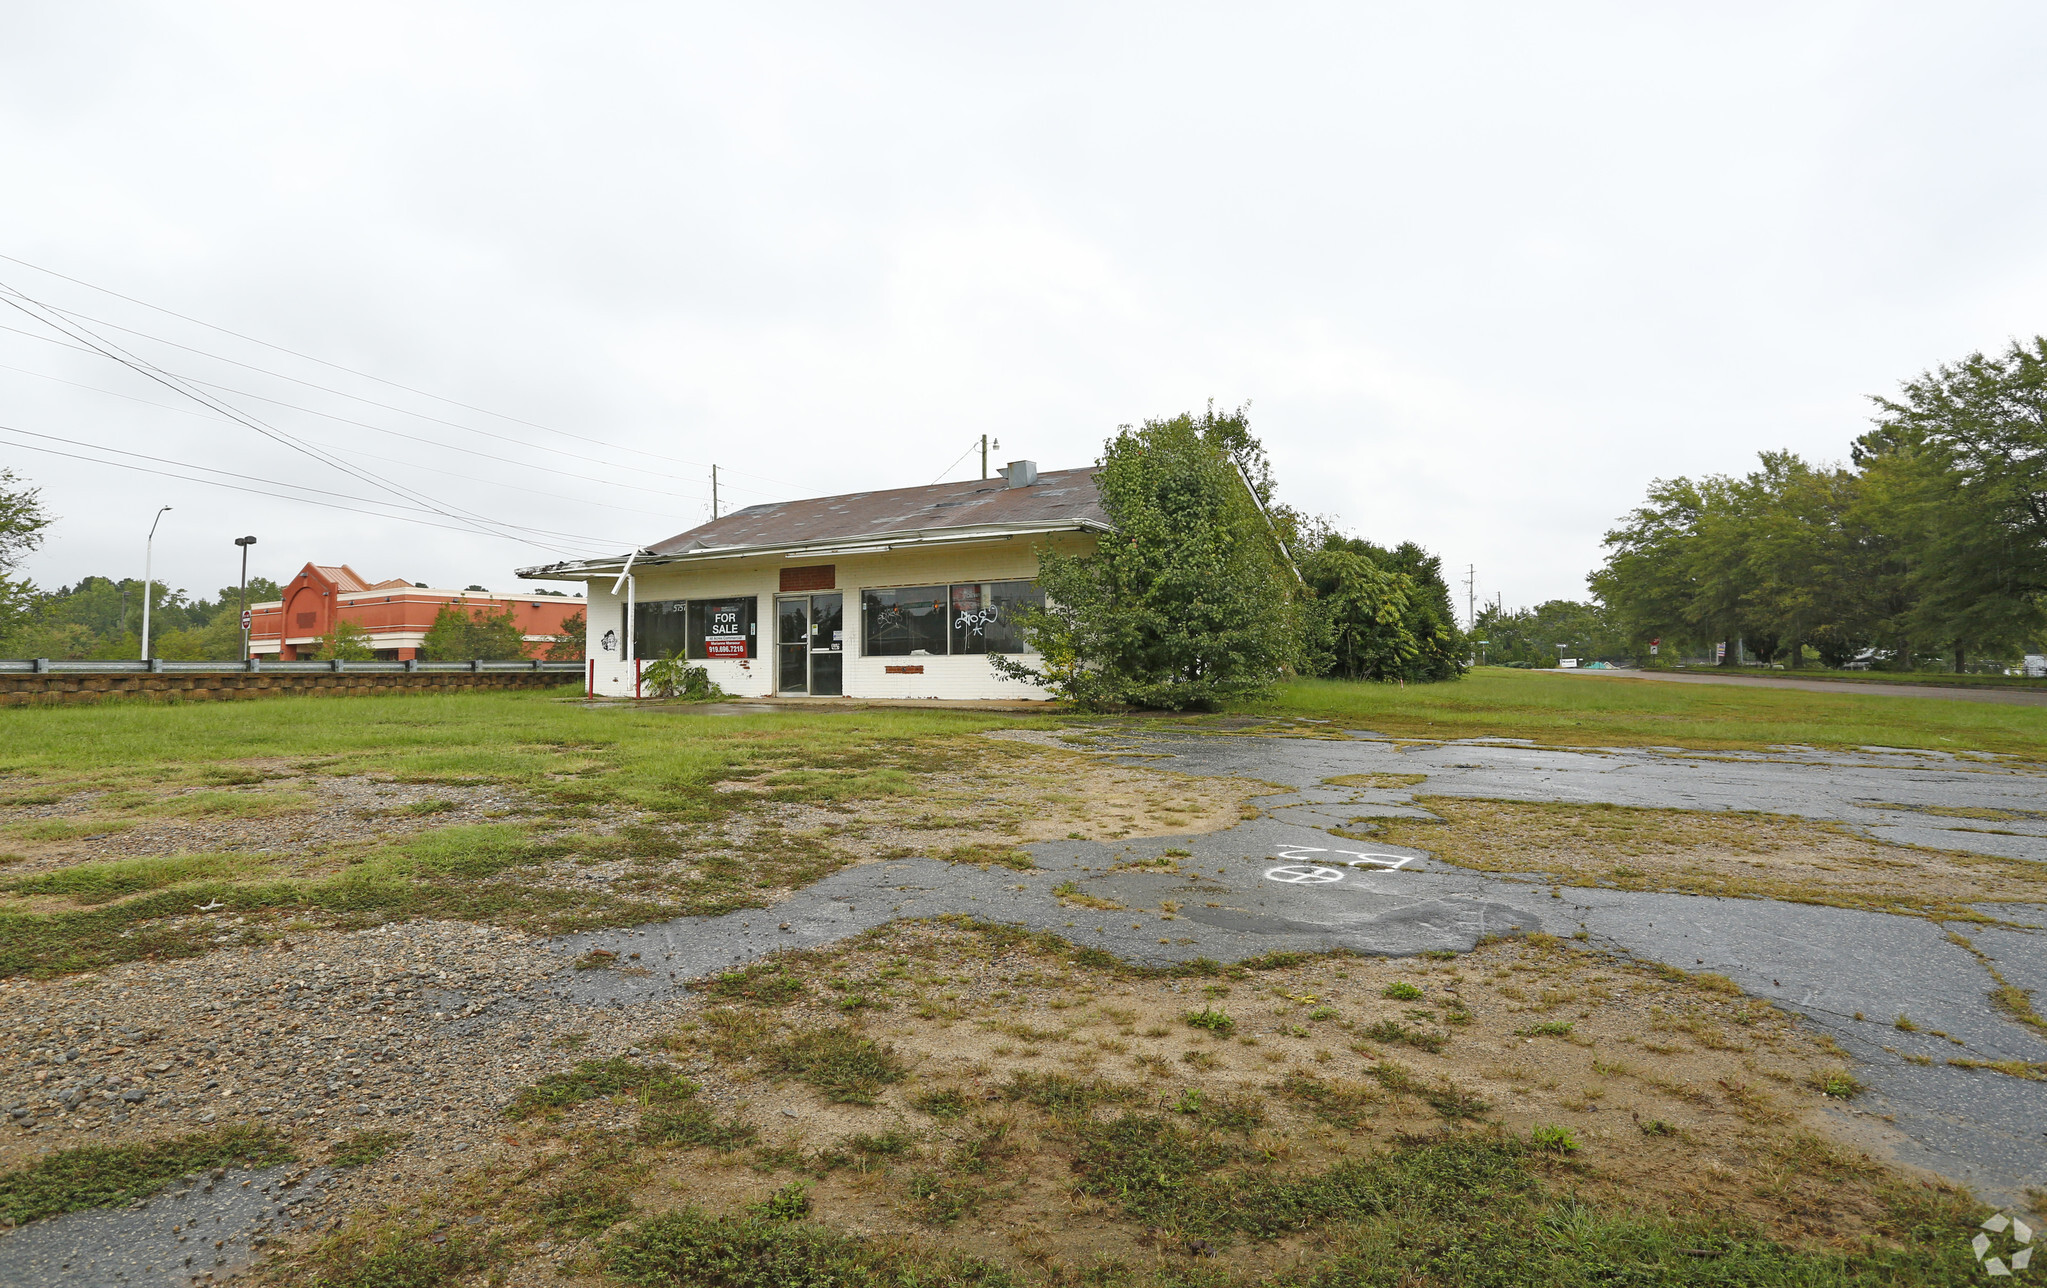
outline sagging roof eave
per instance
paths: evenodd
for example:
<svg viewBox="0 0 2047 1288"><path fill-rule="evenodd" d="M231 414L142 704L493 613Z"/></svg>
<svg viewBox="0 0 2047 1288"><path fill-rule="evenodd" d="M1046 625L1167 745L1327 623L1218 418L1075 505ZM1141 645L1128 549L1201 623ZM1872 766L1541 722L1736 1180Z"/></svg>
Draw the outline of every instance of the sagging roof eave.
<svg viewBox="0 0 2047 1288"><path fill-rule="evenodd" d="M523 580L585 581L605 577L617 577L630 557L636 570L650 567L756 557L879 553L903 547L971 544L1024 536L1038 536L1061 532L1110 532L1111 525L1095 520L1080 519L1036 523L919 529L797 542L721 547L662 554L645 549L604 559L565 562L517 570L516 576Z"/></svg>

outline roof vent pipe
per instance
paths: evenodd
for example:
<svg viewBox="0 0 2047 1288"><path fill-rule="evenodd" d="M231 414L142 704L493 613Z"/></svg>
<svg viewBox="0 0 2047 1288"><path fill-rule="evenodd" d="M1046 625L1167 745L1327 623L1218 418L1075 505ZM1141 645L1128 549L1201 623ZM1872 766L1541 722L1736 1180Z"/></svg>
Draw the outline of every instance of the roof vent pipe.
<svg viewBox="0 0 2047 1288"><path fill-rule="evenodd" d="M1011 461L1003 471L1009 488L1019 488L1033 486L1037 480L1038 474L1035 462L1028 460Z"/></svg>

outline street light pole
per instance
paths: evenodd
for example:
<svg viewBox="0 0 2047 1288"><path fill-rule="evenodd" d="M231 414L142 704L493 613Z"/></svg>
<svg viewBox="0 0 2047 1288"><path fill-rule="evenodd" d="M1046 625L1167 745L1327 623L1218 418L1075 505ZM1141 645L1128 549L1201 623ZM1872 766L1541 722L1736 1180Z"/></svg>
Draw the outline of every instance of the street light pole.
<svg viewBox="0 0 2047 1288"><path fill-rule="evenodd" d="M160 508L153 520L146 543L144 597L140 655L140 660L150 661L150 607L153 572L153 538L162 514L171 510L169 505Z"/></svg>
<svg viewBox="0 0 2047 1288"><path fill-rule="evenodd" d="M248 548L257 542L257 538L252 535L235 539L235 544L241 548L240 615L240 661L247 663L249 655L249 619L246 594Z"/></svg>

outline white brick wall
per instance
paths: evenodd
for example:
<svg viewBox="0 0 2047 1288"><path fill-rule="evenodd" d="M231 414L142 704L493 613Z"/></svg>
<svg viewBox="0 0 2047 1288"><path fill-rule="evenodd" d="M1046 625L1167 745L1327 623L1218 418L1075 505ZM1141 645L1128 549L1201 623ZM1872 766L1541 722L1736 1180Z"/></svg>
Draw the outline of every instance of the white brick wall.
<svg viewBox="0 0 2047 1288"><path fill-rule="evenodd" d="M1038 571L1037 549L1049 539L1016 537L967 547L916 549L860 556L738 559L636 569L636 601L756 596L756 658L744 660L712 659L701 662L713 680L734 696L766 696L773 692L773 634L781 568L824 563L836 564L836 590L845 597L846 646L843 685L847 696L864 698L1027 699L1048 697L1040 688L998 677L984 656L861 657L860 591L864 588L1033 579ZM605 653L601 643L605 630L617 630L622 651L624 593L611 595L612 577L588 583L588 656L595 659L595 692L607 696L629 696L632 691L632 669L617 651ZM1063 533L1049 540L1060 550L1077 553L1092 547L1093 537ZM887 674L887 666L923 666L923 674Z"/></svg>

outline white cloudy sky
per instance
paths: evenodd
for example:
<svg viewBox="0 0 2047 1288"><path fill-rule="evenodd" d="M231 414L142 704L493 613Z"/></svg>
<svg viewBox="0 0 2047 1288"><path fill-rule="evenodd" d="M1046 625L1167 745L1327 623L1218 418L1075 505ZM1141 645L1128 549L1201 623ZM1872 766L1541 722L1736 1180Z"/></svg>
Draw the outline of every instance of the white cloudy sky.
<svg viewBox="0 0 2047 1288"><path fill-rule="evenodd" d="M0 260L0 281L369 477L352 477L103 359L50 343L48 326L1 306L0 462L39 484L59 523L27 571L47 585L89 574L139 575L150 512L167 503L156 564L172 584L208 591L235 578L235 535L258 534L256 570L281 579L307 560L348 561L370 576L510 588L512 568L552 557L544 548L110 467L234 471L241 486L423 504L559 534L558 549L619 551L702 521L710 461L727 470L729 502L933 482L984 431L1047 468L1088 462L1116 424L1248 399L1288 500L1381 542L1416 539L1510 604L1581 594L1604 531L1658 475L1743 470L1766 447L1837 459L1865 422L1867 397L1930 365L2043 329L2047 10L2033 5L1081 5L550 6L10 5L0 17L0 254L452 402L382 385Z"/></svg>

